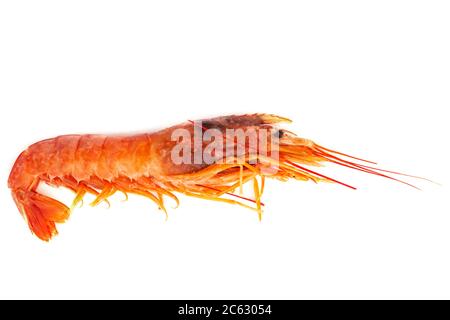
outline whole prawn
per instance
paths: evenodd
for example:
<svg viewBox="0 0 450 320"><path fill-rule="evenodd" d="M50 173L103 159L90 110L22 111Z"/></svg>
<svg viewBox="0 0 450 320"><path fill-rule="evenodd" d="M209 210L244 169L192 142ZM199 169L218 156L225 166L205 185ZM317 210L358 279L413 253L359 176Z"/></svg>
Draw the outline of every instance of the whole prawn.
<svg viewBox="0 0 450 320"><path fill-rule="evenodd" d="M194 197L240 205L256 210L261 218L263 204L261 200L266 176L284 181L290 179L334 182L353 189L354 187L319 173L305 166L317 166L324 162L330 162L368 173L378 175L410 185L385 173L401 174L380 169L363 163L368 161L322 147L310 140L301 138L290 132L277 127L278 123L291 121L275 115L261 114L235 115L208 119L198 122L188 121L179 125L156 132L130 135L67 135L41 141L34 144L20 154L11 171L8 182L14 201L34 234L45 242L57 234L56 223L64 223L86 193L96 195L92 205L97 205L118 191L137 194L149 198L165 211L164 197L168 197L179 203L176 192ZM173 162L173 151L180 143L172 137L177 128L194 135L199 128L203 132L210 129L223 134L227 144L226 152L213 152L213 161ZM229 129L253 130L257 132L269 129L273 142L259 138L256 144L270 151L277 151L277 158L254 150L254 146L231 139L226 135ZM62 186L70 189L76 194L70 208L57 200L38 192L38 187L41 182L57 187ZM233 192L247 182L253 182L254 199L249 199ZM203 142L197 145L188 141L187 153L203 152L208 146ZM227 152L241 146L241 154Z"/></svg>

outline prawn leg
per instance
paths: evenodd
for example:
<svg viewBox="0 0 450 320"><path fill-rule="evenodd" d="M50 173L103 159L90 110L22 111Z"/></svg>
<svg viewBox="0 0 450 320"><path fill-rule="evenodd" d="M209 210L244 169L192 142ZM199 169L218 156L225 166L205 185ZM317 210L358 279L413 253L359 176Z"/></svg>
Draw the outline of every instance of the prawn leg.
<svg viewBox="0 0 450 320"><path fill-rule="evenodd" d="M70 207L71 211L75 209L78 204L79 203L83 204L83 198L86 193L86 190L83 188L79 188L77 192L76 190L76 195Z"/></svg>
<svg viewBox="0 0 450 320"><path fill-rule="evenodd" d="M107 198L113 195L117 190L113 185L109 184L107 184L103 189L97 196L94 200L94 201L89 204L92 206L97 206L100 202L105 201L108 205L109 208L110 204Z"/></svg>

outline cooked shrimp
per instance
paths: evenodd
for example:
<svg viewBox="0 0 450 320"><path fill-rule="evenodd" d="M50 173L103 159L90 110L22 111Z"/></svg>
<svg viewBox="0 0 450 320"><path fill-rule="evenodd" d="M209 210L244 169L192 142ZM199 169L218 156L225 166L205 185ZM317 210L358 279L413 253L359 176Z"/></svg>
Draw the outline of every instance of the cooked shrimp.
<svg viewBox="0 0 450 320"><path fill-rule="evenodd" d="M301 138L290 132L277 127L278 123L291 121L278 116L263 114L220 117L196 122L190 121L157 132L128 135L65 135L35 143L20 154L11 171L8 182L14 201L34 234L46 242L58 233L55 224L65 222L72 211L87 193L95 195L93 206L105 201L117 191L142 195L152 200L166 213L164 198L170 198L178 204L177 193L199 198L239 205L255 210L261 218L263 204L261 200L266 177L285 181L290 179L334 182L353 189L354 187L312 170L310 166L318 166L324 162L330 162L368 173L374 174L408 184L386 174L397 172L384 171L363 163L367 161L322 147L310 140ZM70 207L37 191L41 181L55 187L62 186L70 189L76 194ZM237 189L242 190L242 185L248 182L253 183L254 198L250 199L235 193ZM257 139L252 145L247 138L240 141L238 135L230 136L233 130L246 134L252 132ZM182 140L187 136L198 133L208 141ZM211 133L215 138L216 148L211 147Z"/></svg>

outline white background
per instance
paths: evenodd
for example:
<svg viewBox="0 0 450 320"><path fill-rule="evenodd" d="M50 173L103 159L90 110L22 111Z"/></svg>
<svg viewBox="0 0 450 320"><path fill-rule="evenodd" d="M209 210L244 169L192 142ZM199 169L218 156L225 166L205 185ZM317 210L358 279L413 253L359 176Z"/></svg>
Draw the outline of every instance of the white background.
<svg viewBox="0 0 450 320"><path fill-rule="evenodd" d="M0 298L315 298L450 298L450 241L448 115L450 104L450 9L448 1L165 1L149 3L145 1L2 1L0 8L0 87L1 129ZM34 141L67 133L110 133L151 130L190 119L245 112L273 112L295 120L288 128L323 145L377 161L382 167L424 176L439 181L442 186L417 181L423 192L393 182L344 169L329 167L322 171L358 187L357 192L332 184L269 181L263 200L267 203L263 220L260 224L255 213L238 207L181 197L182 204L177 210L170 209L168 222L152 202L136 196L123 203L120 196L112 198L112 208L86 206L75 211L67 223L59 226L60 235L47 244L32 236L13 202L7 187L7 177L17 155ZM70 203L71 193L59 192Z"/></svg>

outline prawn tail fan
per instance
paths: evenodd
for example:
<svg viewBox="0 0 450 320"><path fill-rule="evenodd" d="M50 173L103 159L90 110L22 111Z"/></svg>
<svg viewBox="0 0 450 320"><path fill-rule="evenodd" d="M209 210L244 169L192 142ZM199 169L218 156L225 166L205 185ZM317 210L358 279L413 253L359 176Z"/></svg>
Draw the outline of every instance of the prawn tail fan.
<svg viewBox="0 0 450 320"><path fill-rule="evenodd" d="M61 223L67 220L71 211L67 206L60 202L51 198L33 191L27 190L19 189L11 191L13 198L19 210L26 220L31 230L36 236L45 241L50 240L53 236L57 234L55 223Z"/></svg>

